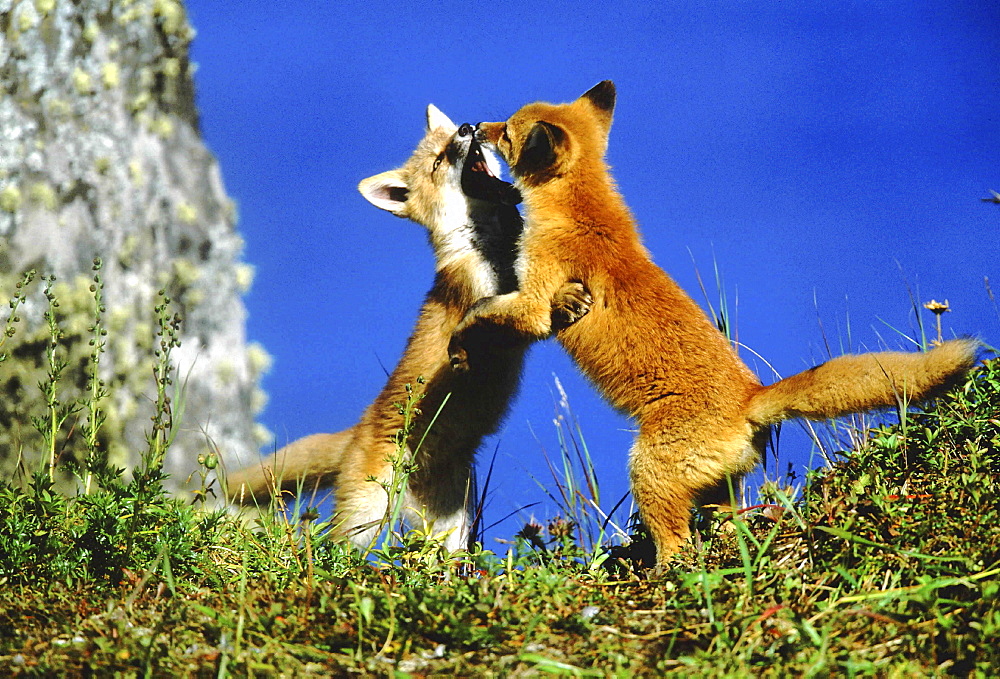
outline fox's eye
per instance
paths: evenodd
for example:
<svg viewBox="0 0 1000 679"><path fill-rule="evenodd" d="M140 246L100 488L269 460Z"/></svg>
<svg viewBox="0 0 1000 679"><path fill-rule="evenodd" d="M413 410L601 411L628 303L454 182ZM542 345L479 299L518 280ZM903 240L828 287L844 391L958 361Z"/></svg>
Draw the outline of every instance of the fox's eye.
<svg viewBox="0 0 1000 679"><path fill-rule="evenodd" d="M442 151L436 158L433 164L432 172L437 170L441 163L444 159L446 155L446 152Z"/></svg>

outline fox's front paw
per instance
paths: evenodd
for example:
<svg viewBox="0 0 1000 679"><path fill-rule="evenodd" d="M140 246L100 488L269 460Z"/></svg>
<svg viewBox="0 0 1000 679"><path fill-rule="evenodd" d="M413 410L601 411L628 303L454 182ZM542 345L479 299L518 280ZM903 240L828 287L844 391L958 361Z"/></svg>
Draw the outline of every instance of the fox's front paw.
<svg viewBox="0 0 1000 679"><path fill-rule="evenodd" d="M449 360L452 369L457 372L467 372L469 369L467 352L463 345L460 332L455 332L451 337L448 348Z"/></svg>
<svg viewBox="0 0 1000 679"><path fill-rule="evenodd" d="M590 291L579 281L567 281L553 298L551 312L553 328L560 329L571 325L585 316L590 311L593 301Z"/></svg>

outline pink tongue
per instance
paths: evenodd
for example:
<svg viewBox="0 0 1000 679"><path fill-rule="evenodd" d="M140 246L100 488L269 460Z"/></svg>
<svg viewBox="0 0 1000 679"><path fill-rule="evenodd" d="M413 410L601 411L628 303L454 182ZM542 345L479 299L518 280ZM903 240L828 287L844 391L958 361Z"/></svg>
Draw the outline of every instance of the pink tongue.
<svg viewBox="0 0 1000 679"><path fill-rule="evenodd" d="M472 167L476 171L483 172L492 178L494 176L485 161L479 161Z"/></svg>

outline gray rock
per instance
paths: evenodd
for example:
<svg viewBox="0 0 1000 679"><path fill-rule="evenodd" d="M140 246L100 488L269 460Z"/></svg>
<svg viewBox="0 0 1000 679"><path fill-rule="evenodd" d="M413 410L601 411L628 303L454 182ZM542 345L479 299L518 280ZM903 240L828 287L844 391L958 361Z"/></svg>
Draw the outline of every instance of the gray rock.
<svg viewBox="0 0 1000 679"><path fill-rule="evenodd" d="M108 343L100 362L101 375L110 388L102 443L117 466L134 466L146 444L156 392L152 369L154 313L158 290L166 290L182 320L179 348L172 355L184 399L174 398L174 415L181 429L164 465L176 489L198 468L197 455L217 446L227 467L235 468L257 457L257 449L268 435L254 421L265 400L257 384L270 359L261 347L246 344L245 309L241 299L252 279L252 268L240 260L243 243L236 227L236 209L225 192L217 163L200 139L188 47L193 35L182 4L176 0L92 1L84 3L0 0L0 296L10 298L23 270L55 275L67 367L59 398L66 404L86 389L85 367L94 302L90 290L93 257L102 257ZM48 305L36 281L23 307L16 333L0 350L10 356L0 367L0 463L8 479L18 458L30 470L43 441L29 420L45 410L38 384L48 371L38 351L48 333L41 315ZM62 455L77 455L84 414L76 414L64 424L59 445Z"/></svg>

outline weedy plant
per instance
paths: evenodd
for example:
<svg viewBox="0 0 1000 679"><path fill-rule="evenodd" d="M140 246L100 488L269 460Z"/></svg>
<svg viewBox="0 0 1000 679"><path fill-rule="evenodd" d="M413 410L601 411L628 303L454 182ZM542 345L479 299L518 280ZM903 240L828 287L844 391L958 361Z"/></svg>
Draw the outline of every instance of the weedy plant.
<svg viewBox="0 0 1000 679"><path fill-rule="evenodd" d="M93 265L94 275L90 289L94 296L93 323L90 327L91 336L89 343L91 348L87 376L87 397L83 404L87 413L85 428L86 448L84 494L90 493L94 476L104 479L110 479L114 473L99 445L98 434L106 419L101 403L108 395L107 387L100 374L100 359L105 350L107 333L103 319L106 310L103 301L103 280L100 273L103 265L99 258L95 258Z"/></svg>
<svg viewBox="0 0 1000 679"><path fill-rule="evenodd" d="M67 420L74 415L81 405L75 402L62 403L59 399L59 387L60 379L67 365L65 358L60 355L60 341L62 334L56 319L56 310L59 304L52 291L52 285L55 280L54 276L42 277L45 284L44 293L48 306L43 316L49 329L49 339L46 346L46 362L48 367L47 380L39 385L44 395L47 412L45 417L33 418L33 424L43 437L47 454L47 472L50 482L55 480L56 457L59 434Z"/></svg>
<svg viewBox="0 0 1000 679"><path fill-rule="evenodd" d="M50 335L44 350L48 367L47 379L38 385L45 397L46 415L33 420L45 443L46 452L38 469L26 469L22 463L15 478L0 481L0 582L23 585L35 578L70 581L81 577L116 584L146 563L149 555L161 555L164 545L175 537L173 558L189 562L200 529L208 532L199 537L210 535L219 518L207 514L197 517L182 502L167 497L162 489L161 448L151 436L150 451L126 483L123 471L109 465L97 435L103 422L101 403L108 395L100 375L100 360L106 336L102 321L103 306L99 259L94 262L94 309L87 393L79 400L64 400L59 386L66 364L60 345L62 334L57 318L58 301L53 291L54 277L42 277L47 308L43 316ZM28 273L20 282L10 303L11 312L6 322L5 338L13 337L19 306L24 303L33 274ZM55 470L63 464L81 480L77 496L69 498L55 489ZM83 436L88 454L81 464L59 458L60 447L71 436ZM157 377L171 373L169 354L161 354L153 364ZM153 423L161 423L169 414L169 399L165 397L157 401ZM162 328L163 342L176 344L177 324ZM86 413L82 428L75 425L80 412ZM166 569L167 556L160 556L159 562ZM160 382L165 389L170 381Z"/></svg>
<svg viewBox="0 0 1000 679"><path fill-rule="evenodd" d="M553 420L557 434L558 456L551 456L543 446L542 450L550 475L548 481L534 479L539 488L557 507L558 513L543 525L530 519L517 534L515 546L521 549L527 548L541 560L574 558L579 560L589 568L598 568L607 557L606 547L613 542L630 542L631 538L616 514L624 501L624 496L607 512L602 506L600 483L581 425L570 404L569 399L558 377L554 377L554 385L558 395L555 404L555 416Z"/></svg>

